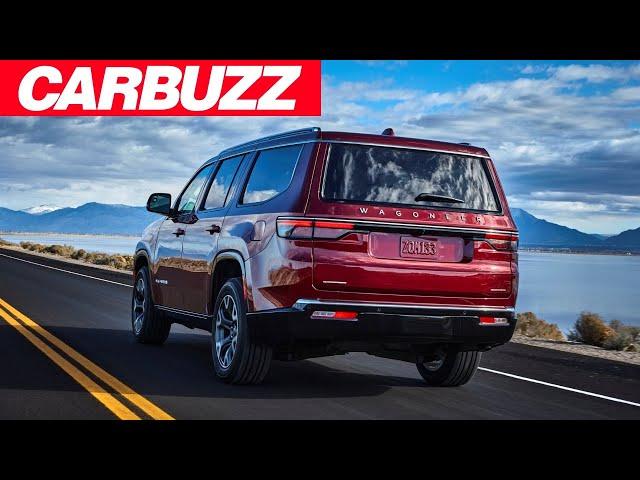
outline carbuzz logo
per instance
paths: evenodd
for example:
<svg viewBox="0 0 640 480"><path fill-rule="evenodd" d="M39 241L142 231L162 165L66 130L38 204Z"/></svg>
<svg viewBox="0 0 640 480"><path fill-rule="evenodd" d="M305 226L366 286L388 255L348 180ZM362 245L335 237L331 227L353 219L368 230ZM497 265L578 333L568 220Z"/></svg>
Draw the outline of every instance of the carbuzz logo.
<svg viewBox="0 0 640 480"><path fill-rule="evenodd" d="M177 116L196 115L274 115L317 116L321 114L321 61L305 60L241 61L95 61L66 60L62 61L0 61L3 74L0 80L0 115L75 115L107 116L130 115L173 115Z"/></svg>

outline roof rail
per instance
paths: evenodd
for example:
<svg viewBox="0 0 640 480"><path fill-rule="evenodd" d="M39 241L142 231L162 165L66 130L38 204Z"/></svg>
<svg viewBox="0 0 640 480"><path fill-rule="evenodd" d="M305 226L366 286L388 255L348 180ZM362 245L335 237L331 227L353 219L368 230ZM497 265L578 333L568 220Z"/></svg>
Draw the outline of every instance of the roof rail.
<svg viewBox="0 0 640 480"><path fill-rule="evenodd" d="M219 153L221 155L236 150L241 149L245 150L255 145L271 141L292 137L301 136L305 134L311 134L315 133L318 138L320 135L321 129L318 127L308 127L310 128L305 128L278 133L273 135L267 136L228 148Z"/></svg>

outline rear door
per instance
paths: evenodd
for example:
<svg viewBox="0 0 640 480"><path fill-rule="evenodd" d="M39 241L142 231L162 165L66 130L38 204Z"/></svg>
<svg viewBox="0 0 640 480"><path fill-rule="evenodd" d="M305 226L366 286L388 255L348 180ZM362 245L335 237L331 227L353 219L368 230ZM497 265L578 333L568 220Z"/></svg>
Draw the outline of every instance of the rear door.
<svg viewBox="0 0 640 480"><path fill-rule="evenodd" d="M509 223L504 217L488 160L480 157L394 147L335 143L327 146L326 158L317 183L317 195L312 194L307 215L315 218L313 250L313 285L319 290L414 296L484 298L509 297L512 287L511 265L513 240L508 232Z"/></svg>
<svg viewBox="0 0 640 480"><path fill-rule="evenodd" d="M192 312L203 314L212 313L207 311L211 290L211 266L218 250L218 242L225 215L228 208L227 200L230 189L243 156L239 155L217 162L216 170L208 184L202 197L199 208L194 212L194 221L187 226L183 244L182 260L184 295L183 309Z"/></svg>

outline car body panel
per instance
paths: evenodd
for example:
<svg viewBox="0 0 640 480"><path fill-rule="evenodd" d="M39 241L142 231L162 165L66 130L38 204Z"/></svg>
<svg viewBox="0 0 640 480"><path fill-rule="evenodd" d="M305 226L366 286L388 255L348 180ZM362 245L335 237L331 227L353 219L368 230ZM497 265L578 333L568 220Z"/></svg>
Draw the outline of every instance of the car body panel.
<svg viewBox="0 0 640 480"><path fill-rule="evenodd" d="M495 168L486 150L472 146L390 136L321 131L314 129L275 136L230 148L208 161L204 165L240 154L244 155L228 194L225 207L214 211L194 211L195 219L183 222L168 218L154 223L145 232L137 250L149 262L155 304L206 317L212 316L216 289L214 273L221 260L235 260L241 265L248 313L289 312L301 298L336 304L353 302L366 305L383 305L401 309L408 305L437 308L512 310L516 303L518 280L517 253L497 250L491 246L490 235L517 235L517 228L510 214L506 198ZM323 200L321 193L328 148L332 142L379 145L469 155L484 159L501 211L493 213L420 206L358 204ZM240 199L259 150L301 144L301 152L288 188L266 202L242 205ZM348 220L358 225L354 232L339 240L286 239L277 235L277 218L287 218ZM459 245L455 260L428 261L393 257L393 242L408 235L414 238L447 239L443 244ZM373 231L390 242L383 255L371 245ZM181 238L174 235L176 228L183 228L186 232ZM214 224L220 227L220 232L211 233L206 230Z"/></svg>

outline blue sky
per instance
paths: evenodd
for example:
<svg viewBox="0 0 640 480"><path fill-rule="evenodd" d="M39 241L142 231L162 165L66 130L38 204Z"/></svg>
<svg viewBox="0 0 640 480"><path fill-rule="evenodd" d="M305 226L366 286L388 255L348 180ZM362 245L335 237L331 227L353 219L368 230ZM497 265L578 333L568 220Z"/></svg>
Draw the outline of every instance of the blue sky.
<svg viewBox="0 0 640 480"><path fill-rule="evenodd" d="M465 141L487 148L496 163L511 205L524 208L540 217L593 233L613 233L640 226L640 62L568 61L323 61L323 116L318 118L248 118L184 117L162 118L124 117L80 118L0 117L0 206L17 209L45 203L71 207L91 201L142 205L151 191L177 192L197 166L223 148L242 141L283 130L315 125L328 129L380 132L390 126L400 135L458 142Z"/></svg>

